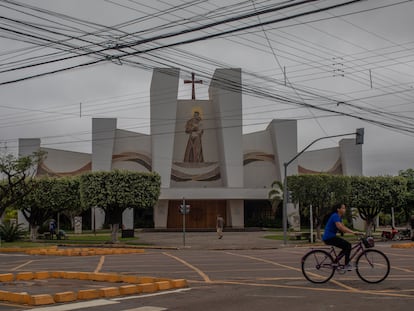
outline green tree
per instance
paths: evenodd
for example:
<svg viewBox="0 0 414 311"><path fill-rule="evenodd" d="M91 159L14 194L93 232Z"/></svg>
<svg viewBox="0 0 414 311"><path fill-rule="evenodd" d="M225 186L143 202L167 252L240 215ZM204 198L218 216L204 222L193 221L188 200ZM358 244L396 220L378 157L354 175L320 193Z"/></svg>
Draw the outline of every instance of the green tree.
<svg viewBox="0 0 414 311"><path fill-rule="evenodd" d="M358 210L360 216L366 223L366 228L367 234L371 234L371 229L377 216L378 216L381 211L395 207L399 207L404 203L406 188L407 187L405 178L401 177L380 176L376 177L354 176L356 177L351 177L351 185L352 189L350 199L350 205Z"/></svg>
<svg viewBox="0 0 414 311"><path fill-rule="evenodd" d="M154 206L157 201L160 194L160 176L155 173L140 173L125 171L116 170L109 172L97 172L87 173L80 176L80 185L81 201L84 206L89 207L95 206L103 209L107 218L112 226L112 242L117 242L117 234L122 218L122 213L128 208L149 208Z"/></svg>
<svg viewBox="0 0 414 311"><path fill-rule="evenodd" d="M273 216L275 216L278 208L283 201L283 183L279 181L274 181L271 186L272 188L269 192L268 197L270 201L272 208L272 212Z"/></svg>
<svg viewBox="0 0 414 311"><path fill-rule="evenodd" d="M87 208L81 204L80 197L80 179L78 175L73 177L62 177L58 179L57 187L61 187L60 196L60 201L59 206L56 207L58 213L61 213L65 215L70 219L71 223L71 227L74 228L74 220L75 216L78 216Z"/></svg>
<svg viewBox="0 0 414 311"><path fill-rule="evenodd" d="M406 170L400 170L399 172L399 176L403 177L406 179L407 183L407 191L405 195L405 204L403 204L401 212L402 213L402 217L404 220L407 226L409 226L410 225L411 217L414 211L414 169L408 169Z"/></svg>
<svg viewBox="0 0 414 311"><path fill-rule="evenodd" d="M67 177L63 178L57 178L44 177L40 178L32 179L33 187L32 191L21 200L17 205L28 222L30 226L31 230L30 236L32 240L36 240L38 228L55 216L57 212L58 212L65 208L75 207L80 205L79 183L76 178L71 178Z"/></svg>
<svg viewBox="0 0 414 311"><path fill-rule="evenodd" d="M350 190L350 185L349 178L345 176L341 176L324 174L310 174L308 175L300 175L288 176L288 188L292 195L292 200L299 203L301 210L305 215L309 216L310 212L309 207L312 206L313 212L313 221L315 225L318 239L321 239L321 227L324 219L327 214L331 213L333 205L337 202L345 202Z"/></svg>
<svg viewBox="0 0 414 311"><path fill-rule="evenodd" d="M28 156L17 157L12 154L2 154L0 157L0 218L8 207L12 207L14 205L32 190L31 180L35 176L38 163L42 161L45 155L43 152L38 152Z"/></svg>

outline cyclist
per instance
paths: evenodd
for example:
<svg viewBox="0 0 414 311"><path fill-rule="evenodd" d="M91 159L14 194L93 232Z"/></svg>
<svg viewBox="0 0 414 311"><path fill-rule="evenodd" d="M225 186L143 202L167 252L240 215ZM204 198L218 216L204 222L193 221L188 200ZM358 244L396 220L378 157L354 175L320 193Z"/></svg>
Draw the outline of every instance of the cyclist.
<svg viewBox="0 0 414 311"><path fill-rule="evenodd" d="M346 208L345 204L340 203L335 205L333 212L329 218L324 231L322 238L325 244L335 246L341 249L345 257L345 269L351 272L352 268L350 262L351 244L346 240L336 236L336 232L340 231L344 233L349 233L357 235L358 233L346 227L342 222L342 218L346 212Z"/></svg>

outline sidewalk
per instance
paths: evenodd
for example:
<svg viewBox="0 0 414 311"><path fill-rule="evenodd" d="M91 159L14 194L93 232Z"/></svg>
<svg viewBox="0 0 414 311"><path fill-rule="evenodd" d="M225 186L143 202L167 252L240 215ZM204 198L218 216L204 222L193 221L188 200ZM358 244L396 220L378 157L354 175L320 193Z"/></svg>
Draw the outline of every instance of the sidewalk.
<svg viewBox="0 0 414 311"><path fill-rule="evenodd" d="M165 248L163 247L182 249L216 249L220 250L225 249L270 249L283 247L283 240L274 240L265 238L265 236L274 235L274 232L268 231L224 232L223 238L219 240L216 232L185 232L185 234L182 232L148 232L144 231L135 234L139 239L139 243L147 244L155 248Z"/></svg>

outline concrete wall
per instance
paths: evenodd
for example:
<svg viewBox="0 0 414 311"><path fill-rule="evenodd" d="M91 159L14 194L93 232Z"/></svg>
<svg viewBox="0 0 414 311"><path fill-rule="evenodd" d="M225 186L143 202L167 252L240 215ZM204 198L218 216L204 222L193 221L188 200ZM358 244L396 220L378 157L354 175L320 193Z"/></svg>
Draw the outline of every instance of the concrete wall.
<svg viewBox="0 0 414 311"><path fill-rule="evenodd" d="M241 81L241 69L216 69L210 85L209 92L214 108L217 128L217 139L219 151L221 176L223 180L223 187L243 187L243 158L242 125L242 104Z"/></svg>
<svg viewBox="0 0 414 311"><path fill-rule="evenodd" d="M161 186L166 188L170 187L170 180L174 146L175 121L176 119L178 93L179 69L173 68L160 68L154 69L151 83L150 96L151 130L151 138L152 144L151 148L152 162L152 167L153 171L161 175Z"/></svg>
<svg viewBox="0 0 414 311"><path fill-rule="evenodd" d="M363 171L362 154L362 145L358 145L355 143L355 139L343 139L339 142L339 146L342 162L343 174L349 176L362 176Z"/></svg>

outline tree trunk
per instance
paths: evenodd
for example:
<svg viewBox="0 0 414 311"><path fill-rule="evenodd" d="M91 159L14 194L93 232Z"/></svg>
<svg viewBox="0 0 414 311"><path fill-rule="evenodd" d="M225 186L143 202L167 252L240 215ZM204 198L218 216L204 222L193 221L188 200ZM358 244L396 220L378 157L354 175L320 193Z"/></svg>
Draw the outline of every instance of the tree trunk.
<svg viewBox="0 0 414 311"><path fill-rule="evenodd" d="M372 232L372 228L373 220L368 218L367 218L366 223L366 236L371 236Z"/></svg>
<svg viewBox="0 0 414 311"><path fill-rule="evenodd" d="M31 226L30 231L30 240L33 242L37 240L37 235L38 227L40 226L34 225L36 226Z"/></svg>
<svg viewBox="0 0 414 311"><path fill-rule="evenodd" d="M119 225L118 223L116 224L112 224L112 235L111 242L113 243L117 243L118 241L118 233Z"/></svg>

